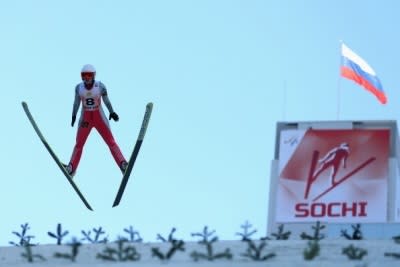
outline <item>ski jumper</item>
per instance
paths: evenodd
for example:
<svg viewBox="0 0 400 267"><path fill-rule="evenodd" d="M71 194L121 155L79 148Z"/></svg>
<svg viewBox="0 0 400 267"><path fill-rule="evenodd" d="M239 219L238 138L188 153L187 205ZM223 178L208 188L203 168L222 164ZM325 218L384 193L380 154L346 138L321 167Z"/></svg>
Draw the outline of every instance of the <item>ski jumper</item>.
<svg viewBox="0 0 400 267"><path fill-rule="evenodd" d="M330 175L330 177L332 184L334 184L336 175L341 164L342 163L345 168L347 157L348 159L349 153L348 149L342 148L341 146L330 151L321 161L322 164L314 176L314 180L325 170L330 167L332 167L332 171Z"/></svg>
<svg viewBox="0 0 400 267"><path fill-rule="evenodd" d="M104 84L99 81L94 81L93 87L87 90L83 82L79 84L75 87L75 96L72 115L76 116L82 101L82 106L81 115L79 120L75 146L73 150L70 162L73 172L77 169L86 140L93 127L97 130L109 148L114 159L119 167L125 159L121 152L119 147L115 141L110 128L109 123L105 115L101 105L102 98L110 114L114 112L107 94L107 90Z"/></svg>

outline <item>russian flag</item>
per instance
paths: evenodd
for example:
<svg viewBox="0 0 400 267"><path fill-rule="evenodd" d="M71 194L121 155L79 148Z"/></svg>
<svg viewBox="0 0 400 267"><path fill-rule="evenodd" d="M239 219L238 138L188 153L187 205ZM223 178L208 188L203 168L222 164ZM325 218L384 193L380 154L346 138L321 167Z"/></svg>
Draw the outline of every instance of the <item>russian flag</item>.
<svg viewBox="0 0 400 267"><path fill-rule="evenodd" d="M383 104L386 104L387 98L381 84L379 79L376 75L374 70L368 65L368 63L350 49L342 42L341 52L342 56L341 73L342 76L351 80L362 86L367 90L376 96L379 101Z"/></svg>

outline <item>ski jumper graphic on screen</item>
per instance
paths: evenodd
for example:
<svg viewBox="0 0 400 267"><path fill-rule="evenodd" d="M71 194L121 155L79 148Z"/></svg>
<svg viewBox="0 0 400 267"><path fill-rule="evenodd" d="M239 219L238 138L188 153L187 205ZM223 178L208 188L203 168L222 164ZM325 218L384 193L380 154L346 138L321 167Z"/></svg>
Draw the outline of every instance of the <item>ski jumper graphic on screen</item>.
<svg viewBox="0 0 400 267"><path fill-rule="evenodd" d="M75 86L75 96L73 106L71 126L73 127L75 122L77 113L82 102L81 114L79 120L76 138L76 143L73 150L69 164L64 167L72 177L74 175L78 167L86 140L93 127L97 130L109 148L115 161L123 173L126 169L127 163L118 145L114 139L107 119L102 108L101 102L103 101L109 112L109 120L119 121L119 117L115 111L114 111L108 96L107 90L104 84L99 81L95 80L96 69L92 65L88 64L83 66L81 73L82 82Z"/></svg>
<svg viewBox="0 0 400 267"><path fill-rule="evenodd" d="M349 146L347 143L343 143L339 146L334 148L327 153L322 159L318 160L319 166L319 167L315 172L313 176L313 180L316 180L319 175L325 170L329 168L331 168L330 178L331 182L332 185L336 184L335 178L341 165L342 165L343 168L346 168L346 162L350 152Z"/></svg>

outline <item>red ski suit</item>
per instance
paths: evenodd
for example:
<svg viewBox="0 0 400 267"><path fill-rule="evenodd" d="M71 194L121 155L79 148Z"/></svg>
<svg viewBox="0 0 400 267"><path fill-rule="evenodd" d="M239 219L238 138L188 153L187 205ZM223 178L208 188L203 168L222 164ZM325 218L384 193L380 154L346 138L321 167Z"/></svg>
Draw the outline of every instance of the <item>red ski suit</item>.
<svg viewBox="0 0 400 267"><path fill-rule="evenodd" d="M75 117L79 109L80 103L82 103L82 107L81 116L79 120L75 146L73 150L70 161L73 173L77 169L82 154L83 148L89 134L93 127L98 131L109 148L114 159L119 167L125 159L113 137L109 124L101 105L102 98L110 114L114 112L108 97L105 85L99 81L95 81L93 87L89 89L86 88L83 82L79 84L75 87L75 97L72 115Z"/></svg>

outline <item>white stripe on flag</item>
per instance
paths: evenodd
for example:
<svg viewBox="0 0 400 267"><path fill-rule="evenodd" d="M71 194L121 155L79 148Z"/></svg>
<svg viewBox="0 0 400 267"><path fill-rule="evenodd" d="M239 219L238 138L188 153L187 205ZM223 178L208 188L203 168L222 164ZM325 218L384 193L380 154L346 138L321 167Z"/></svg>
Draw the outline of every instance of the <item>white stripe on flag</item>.
<svg viewBox="0 0 400 267"><path fill-rule="evenodd" d="M375 71L371 68L367 62L355 53L343 43L342 44L342 55L360 66L361 69L370 74L374 76L376 76L376 75Z"/></svg>

